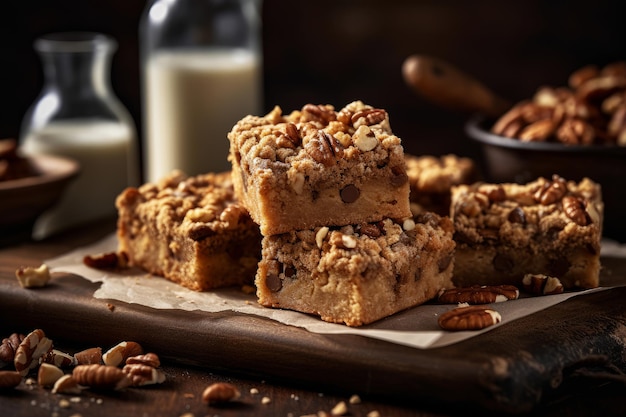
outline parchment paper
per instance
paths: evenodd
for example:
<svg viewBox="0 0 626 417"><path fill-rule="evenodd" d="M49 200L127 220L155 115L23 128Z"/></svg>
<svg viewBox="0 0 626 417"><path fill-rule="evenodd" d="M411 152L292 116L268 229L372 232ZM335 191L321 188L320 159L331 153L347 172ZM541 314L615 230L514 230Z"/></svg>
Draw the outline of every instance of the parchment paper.
<svg viewBox="0 0 626 417"><path fill-rule="evenodd" d="M56 258L45 261L53 272L63 272L76 274L92 282L101 282L100 288L93 293L95 298L135 303L157 309L197 310L215 312L230 310L242 313L266 317L285 324L304 328L312 332L324 334L355 334L422 349L444 346L473 337L516 319L547 308L574 296L608 288L604 287L584 291L537 297L529 297L498 303L492 306L502 315L502 323L480 331L447 332L441 330L437 322L438 315L456 306L427 303L396 314L372 324L357 328L325 322L314 316L292 311L266 308L257 304L255 294L246 294L239 288L222 289L210 292L195 292L157 276L150 275L138 269L130 269L121 274L89 268L83 264L83 256L115 251L117 247L117 237L113 234L91 245L82 247ZM611 241L603 242L602 252L614 257L626 257L626 247Z"/></svg>

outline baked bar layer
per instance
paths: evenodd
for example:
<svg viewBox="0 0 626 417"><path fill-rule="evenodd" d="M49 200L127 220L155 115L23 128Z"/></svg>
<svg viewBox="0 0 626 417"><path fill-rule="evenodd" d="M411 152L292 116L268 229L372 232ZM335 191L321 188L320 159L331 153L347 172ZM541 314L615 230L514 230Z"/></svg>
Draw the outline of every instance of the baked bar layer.
<svg viewBox="0 0 626 417"><path fill-rule="evenodd" d="M308 105L286 116L278 106L265 117L248 116L238 122L229 134L230 146L229 158L233 168L233 179L236 195L260 227L261 233L266 236L321 226L342 225L379 221L385 218L405 219L411 216L409 204L409 188L401 140L391 132L387 112L356 101L337 111L330 105Z"/></svg>
<svg viewBox="0 0 626 417"><path fill-rule="evenodd" d="M425 302L436 297L439 291L452 286L451 280L454 263L453 257L454 247L452 223L449 218L427 213L416 217L416 221L408 219L401 225L389 219L374 223L366 223L355 226L333 227L319 227L311 229L264 237L262 257L256 278L258 302L264 306L289 309L321 316L322 320L356 326L370 323L405 309Z"/></svg>
<svg viewBox="0 0 626 417"><path fill-rule="evenodd" d="M599 286L600 258L600 242L602 233L603 205L600 186L587 178L579 182L568 181L556 175L551 179L539 178L535 181L525 184L496 184L478 183L453 187L451 213L455 228L455 238L456 242L454 283L458 286L467 286L475 284L509 284L521 286L523 277L526 273L550 275L559 278L565 288L593 288Z"/></svg>
<svg viewBox="0 0 626 417"><path fill-rule="evenodd" d="M127 254L130 265L137 266L194 290L201 291L239 284L252 284L261 252L261 237L258 227L252 220L245 209L235 201L230 172L189 177L176 170L158 182L145 184L138 188L128 188L119 195L116 201L118 212L117 235L119 243L119 251Z"/></svg>
<svg viewBox="0 0 626 417"><path fill-rule="evenodd" d="M471 184L478 179L477 169L476 165L472 159L451 154L440 156L425 155L417 156L405 154L410 190L411 211L415 214L420 212L431 211L443 216L449 216L450 210L451 188L456 185Z"/></svg>

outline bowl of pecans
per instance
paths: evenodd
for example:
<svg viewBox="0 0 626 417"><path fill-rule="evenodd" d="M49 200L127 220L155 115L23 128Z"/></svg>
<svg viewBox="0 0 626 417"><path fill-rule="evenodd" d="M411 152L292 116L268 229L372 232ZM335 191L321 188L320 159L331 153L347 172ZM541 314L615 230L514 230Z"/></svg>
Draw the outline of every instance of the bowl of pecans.
<svg viewBox="0 0 626 417"><path fill-rule="evenodd" d="M622 241L626 241L626 220L622 213L626 211L626 188L623 183L626 178L626 61L599 67L590 65L572 73L565 87L541 86L532 97L517 103L499 117L487 117L483 114L471 117L466 125L466 134L481 146L483 153L482 165L485 176L489 181L526 183L540 176L547 177L557 174L569 180L577 180L588 177L601 185L605 207L604 235Z"/></svg>
<svg viewBox="0 0 626 417"><path fill-rule="evenodd" d="M79 164L73 160L50 155L26 156L20 155L17 148L17 142L13 139L0 139L0 246L11 244L30 239L34 222L44 211L53 206L62 195L69 182L79 173Z"/></svg>

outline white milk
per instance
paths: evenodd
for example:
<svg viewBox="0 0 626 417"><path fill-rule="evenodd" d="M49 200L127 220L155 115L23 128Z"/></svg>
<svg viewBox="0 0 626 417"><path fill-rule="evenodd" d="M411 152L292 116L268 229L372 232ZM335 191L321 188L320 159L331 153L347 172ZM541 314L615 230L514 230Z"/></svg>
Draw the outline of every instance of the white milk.
<svg viewBox="0 0 626 417"><path fill-rule="evenodd" d="M227 134L238 120L250 114L258 115L261 106L260 71L258 59L250 52L243 50L189 50L157 52L148 60L146 70L145 122L146 134L145 149L146 181L155 181L175 169L180 169L190 175L228 170L232 167L227 160L229 145Z"/></svg>
<svg viewBox="0 0 626 417"><path fill-rule="evenodd" d="M88 121L76 122L53 122L40 129L34 129L29 132L22 145L23 152L30 154L52 154L70 157L80 162L80 173L68 186L58 204L42 215L36 222L33 234L34 238L42 238L71 226L97 219L116 215L115 199L128 185L137 185L138 179L134 129L116 122Z"/></svg>

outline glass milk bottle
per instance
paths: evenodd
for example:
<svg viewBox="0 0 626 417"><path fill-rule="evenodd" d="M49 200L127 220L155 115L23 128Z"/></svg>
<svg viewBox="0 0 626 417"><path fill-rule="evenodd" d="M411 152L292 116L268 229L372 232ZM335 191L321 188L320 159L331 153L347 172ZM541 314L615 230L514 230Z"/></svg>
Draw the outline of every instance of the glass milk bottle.
<svg viewBox="0 0 626 417"><path fill-rule="evenodd" d="M113 54L117 46L115 40L104 34L85 32L65 32L46 35L36 40L34 46L43 63L44 85L41 93L24 117L20 135L22 149L27 154L53 154L73 158L80 163L80 172L77 178L70 184L59 203L41 216L36 222L33 235L37 240L72 226L107 217L114 217L116 213L115 200L125 187L139 184L139 166L135 126L130 115L113 93L110 83L110 67Z"/></svg>
<svg viewBox="0 0 626 417"><path fill-rule="evenodd" d="M140 24L140 38L143 98L144 161L146 181L156 181L174 169L180 169L189 175L228 170L232 167L227 159L229 146L227 135L237 121L249 114L259 115L262 107L262 73L260 35L259 0L156 0L147 5Z"/></svg>

